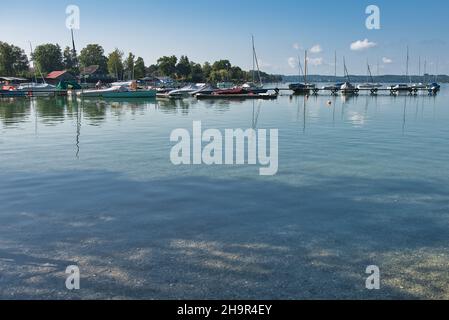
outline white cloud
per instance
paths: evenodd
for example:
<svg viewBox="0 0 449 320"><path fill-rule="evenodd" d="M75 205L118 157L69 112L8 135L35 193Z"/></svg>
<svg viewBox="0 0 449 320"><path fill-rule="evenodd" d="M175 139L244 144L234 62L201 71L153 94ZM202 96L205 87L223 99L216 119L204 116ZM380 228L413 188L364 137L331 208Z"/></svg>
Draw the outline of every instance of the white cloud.
<svg viewBox="0 0 449 320"><path fill-rule="evenodd" d="M389 58L385 57L384 58L383 56L382 61L384 64L389 64L393 63L393 60Z"/></svg>
<svg viewBox="0 0 449 320"><path fill-rule="evenodd" d="M310 50L311 53L315 53L315 54L323 52L322 51L322 49L320 45L318 44L317 44L313 46Z"/></svg>
<svg viewBox="0 0 449 320"><path fill-rule="evenodd" d="M301 47L299 43L294 43L293 46L294 49L297 50L301 49Z"/></svg>
<svg viewBox="0 0 449 320"><path fill-rule="evenodd" d="M288 63L291 68L296 68L297 66L297 59L293 57L289 57L287 60Z"/></svg>
<svg viewBox="0 0 449 320"><path fill-rule="evenodd" d="M363 39L365 40L359 40L352 43L351 44L350 46L351 50L355 51L359 51L364 50L378 46L377 45L377 43L373 42L371 42L367 39Z"/></svg>
<svg viewBox="0 0 449 320"><path fill-rule="evenodd" d="M309 64L314 66L318 66L323 64L323 58L307 58L307 60Z"/></svg>

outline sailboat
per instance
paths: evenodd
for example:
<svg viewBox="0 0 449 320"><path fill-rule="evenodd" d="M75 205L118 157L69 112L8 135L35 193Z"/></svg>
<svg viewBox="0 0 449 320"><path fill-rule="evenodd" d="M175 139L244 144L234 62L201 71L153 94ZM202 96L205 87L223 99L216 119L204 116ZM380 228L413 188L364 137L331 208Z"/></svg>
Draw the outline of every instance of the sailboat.
<svg viewBox="0 0 449 320"><path fill-rule="evenodd" d="M406 70L406 77L409 78L410 85L404 84L399 84L390 86L387 88L393 91L398 92L410 91L411 85L411 78L409 75L409 49L407 46Z"/></svg>
<svg viewBox="0 0 449 320"><path fill-rule="evenodd" d="M323 86L322 89L325 90L329 90L333 92L335 92L339 90L343 84L344 83L336 83L332 85ZM335 50L335 52L334 59L335 57L334 66L334 77L336 82L337 80L337 53Z"/></svg>
<svg viewBox="0 0 449 320"><path fill-rule="evenodd" d="M372 75L370 66L368 62L367 63L367 68L368 76L370 81L362 84L360 84L356 87L359 89L377 89L382 87L382 84L378 83L374 83L374 80Z"/></svg>
<svg viewBox="0 0 449 320"><path fill-rule="evenodd" d="M424 89L427 87L423 82L419 82L421 83L417 83L411 84L411 87L413 90ZM421 57L419 57L419 68L418 76L420 79L421 75Z"/></svg>
<svg viewBox="0 0 449 320"><path fill-rule="evenodd" d="M437 61L437 65L436 69L434 82L430 84L429 88L434 92L435 92L439 91L441 87L438 83L437 81L438 79L438 63Z"/></svg>
<svg viewBox="0 0 449 320"><path fill-rule="evenodd" d="M261 76L256 50L255 49L254 36L252 36L252 80L251 82L247 82L242 85L241 88L247 92L252 93L267 93L268 89L263 89L263 84ZM256 78L255 74L256 72L255 68L256 69L257 67L257 73L258 81L256 84Z"/></svg>
<svg viewBox="0 0 449 320"><path fill-rule="evenodd" d="M314 84L307 83L307 51L305 51L304 68L303 76L304 82L304 83L298 82L300 83L293 83L289 85L289 89L293 91L295 95L296 94L307 94L316 87ZM299 69L299 78L301 78L302 67L300 59L300 57L298 57Z"/></svg>
<svg viewBox="0 0 449 320"><path fill-rule="evenodd" d="M349 95L354 94L358 92L358 90L350 81L350 77L346 66L345 59L346 58L343 58L344 62L344 73L347 80L340 88L342 95Z"/></svg>
<svg viewBox="0 0 449 320"><path fill-rule="evenodd" d="M37 83L37 75L35 82L23 83L17 87L17 91L24 92L29 95L36 96L43 96L52 95L58 92L63 94L67 92L63 90L60 90L55 86L46 83L44 78L39 68L39 66L34 63L34 60L32 60L35 68L39 73L42 79L43 83ZM33 56L33 49L30 41L31 56Z"/></svg>

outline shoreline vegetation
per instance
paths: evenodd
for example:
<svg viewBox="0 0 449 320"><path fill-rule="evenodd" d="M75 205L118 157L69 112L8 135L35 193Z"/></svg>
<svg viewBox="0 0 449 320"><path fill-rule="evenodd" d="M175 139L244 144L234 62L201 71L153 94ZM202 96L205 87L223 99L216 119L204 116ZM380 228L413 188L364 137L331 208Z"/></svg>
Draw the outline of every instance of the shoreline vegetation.
<svg viewBox="0 0 449 320"><path fill-rule="evenodd" d="M255 71L246 71L239 67L232 65L230 61L226 59L219 60L212 63L206 61L202 64L192 61L185 55L178 57L173 55L160 57L155 64L147 65L142 57L136 57L131 51L126 57L123 51L116 48L107 55L100 44L90 44L81 50L79 56L75 50L67 46L64 50L57 44L42 44L37 46L29 59L24 50L17 46L0 41L0 76L21 77L28 79L38 78L45 78L50 72L58 70L65 70L81 80L85 70L92 66L97 66L96 75L88 79L84 78L83 81L93 82L99 80L107 81L128 80L150 77L168 77L181 82L207 82L212 83L223 82L244 83L252 80ZM382 83L392 83L425 82L437 78L440 83L449 83L449 76L425 74L420 76L414 75L409 77L402 75L383 75L373 76L374 81ZM260 71L263 83L297 82L302 80L296 75L274 75ZM339 82L344 81L345 77L336 77L332 75L309 75L308 80L312 82ZM354 82L366 82L366 75L350 75Z"/></svg>
<svg viewBox="0 0 449 320"><path fill-rule="evenodd" d="M30 61L22 48L0 41L0 76L24 77L30 79L36 77L41 78L56 70L66 70L76 77L82 76L84 70L92 66L99 66L96 70L96 79L107 80L129 80L147 77L168 77L181 82L217 82L226 81L238 83L252 80L254 71L246 71L239 67L232 65L230 61L226 59L219 60L212 63L206 61L202 64L191 61L185 54L178 58L174 55L160 57L155 64L147 65L142 57L137 57L130 51L127 56L117 48L107 55L100 44L90 44L83 48L78 56L74 49L66 46L64 50L57 44L42 44L37 46L32 53ZM268 74L260 71L261 80L266 83L281 82L283 76ZM31 61L35 68L31 68Z"/></svg>

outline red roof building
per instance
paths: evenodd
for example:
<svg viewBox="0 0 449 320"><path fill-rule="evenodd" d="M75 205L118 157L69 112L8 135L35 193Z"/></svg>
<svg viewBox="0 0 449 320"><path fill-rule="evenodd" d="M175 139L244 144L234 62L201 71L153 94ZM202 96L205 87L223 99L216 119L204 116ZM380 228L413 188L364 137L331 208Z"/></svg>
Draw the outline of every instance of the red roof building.
<svg viewBox="0 0 449 320"><path fill-rule="evenodd" d="M61 71L53 71L49 73L46 77L46 81L51 84L57 84L61 81L63 81L76 80L76 79L72 74L65 70Z"/></svg>

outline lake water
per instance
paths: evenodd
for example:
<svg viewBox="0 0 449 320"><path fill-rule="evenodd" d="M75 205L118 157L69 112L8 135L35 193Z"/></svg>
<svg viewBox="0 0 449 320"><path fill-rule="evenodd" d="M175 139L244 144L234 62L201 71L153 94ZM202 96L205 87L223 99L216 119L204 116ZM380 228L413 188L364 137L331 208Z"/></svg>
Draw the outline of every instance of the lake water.
<svg viewBox="0 0 449 320"><path fill-rule="evenodd" d="M444 86L437 96L361 96L349 98L321 96L310 98L282 96L273 101L167 101L159 100L103 101L60 98L4 99L0 100L0 298L169 298L269 299L350 298L449 298L449 86ZM170 160L170 133L177 128L192 130L192 121L201 120L204 129L258 128L279 130L279 170L276 176L259 176L259 165L218 166L174 166ZM77 264L81 274L81 290L70 291L65 288L66 268ZM381 273L381 290L365 289L366 267L377 265Z"/></svg>

